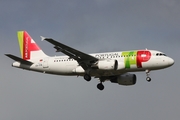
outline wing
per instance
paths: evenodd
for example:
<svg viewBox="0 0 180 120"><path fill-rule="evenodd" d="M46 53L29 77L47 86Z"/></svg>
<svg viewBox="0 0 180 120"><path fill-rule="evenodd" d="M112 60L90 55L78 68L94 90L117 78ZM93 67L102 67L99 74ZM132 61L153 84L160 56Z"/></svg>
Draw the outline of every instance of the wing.
<svg viewBox="0 0 180 120"><path fill-rule="evenodd" d="M71 58L75 59L84 70L86 70L91 67L92 63L96 63L94 62L98 61L98 59L92 56L87 54L75 49L61 43L54 40L50 38L46 38L42 37L42 39L47 41L54 45L54 47L57 51L55 52L61 52L67 55Z"/></svg>

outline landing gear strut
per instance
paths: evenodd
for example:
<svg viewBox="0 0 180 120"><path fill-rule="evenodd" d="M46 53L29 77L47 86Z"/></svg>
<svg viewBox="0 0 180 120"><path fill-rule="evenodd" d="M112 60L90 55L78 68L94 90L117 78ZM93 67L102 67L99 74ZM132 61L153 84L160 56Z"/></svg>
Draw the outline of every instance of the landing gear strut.
<svg viewBox="0 0 180 120"><path fill-rule="evenodd" d="M103 90L104 89L104 85L102 83L98 83L100 84L97 84L97 88L100 90Z"/></svg>
<svg viewBox="0 0 180 120"><path fill-rule="evenodd" d="M149 83L151 80L150 76L149 78L150 72L150 70L146 70L145 73L146 71L146 77L147 75L146 79Z"/></svg>
<svg viewBox="0 0 180 120"><path fill-rule="evenodd" d="M90 81L91 80L91 76L89 74L85 74L84 77L84 78L86 81Z"/></svg>
<svg viewBox="0 0 180 120"><path fill-rule="evenodd" d="M102 82L105 82L101 79L100 78L100 83L96 85L98 86L96 87L100 90L103 90L104 88L104 84L103 86ZM90 81L91 80L91 76L88 74L84 74L84 78L86 81Z"/></svg>
<svg viewBox="0 0 180 120"><path fill-rule="evenodd" d="M101 77L99 78L100 82L98 85L97 83L97 88L102 91L103 89L104 91L104 85L102 83L105 82L106 78Z"/></svg>

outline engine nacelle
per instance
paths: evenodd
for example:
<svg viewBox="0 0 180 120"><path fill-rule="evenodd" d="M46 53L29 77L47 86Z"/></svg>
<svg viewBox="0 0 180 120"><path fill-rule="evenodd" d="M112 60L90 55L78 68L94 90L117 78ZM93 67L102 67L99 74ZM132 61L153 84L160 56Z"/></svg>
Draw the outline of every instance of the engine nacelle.
<svg viewBox="0 0 180 120"><path fill-rule="evenodd" d="M125 65L124 62L118 62L117 60L117 66L116 70L121 70L125 69Z"/></svg>
<svg viewBox="0 0 180 120"><path fill-rule="evenodd" d="M118 83L120 85L132 85L136 84L136 75L134 74L126 74L122 75L115 77L109 80L113 83Z"/></svg>
<svg viewBox="0 0 180 120"><path fill-rule="evenodd" d="M116 61L118 60L106 59L108 60L102 60L98 61L97 67L99 68L97 69L104 70L121 70L125 68L125 67L124 63L120 62Z"/></svg>

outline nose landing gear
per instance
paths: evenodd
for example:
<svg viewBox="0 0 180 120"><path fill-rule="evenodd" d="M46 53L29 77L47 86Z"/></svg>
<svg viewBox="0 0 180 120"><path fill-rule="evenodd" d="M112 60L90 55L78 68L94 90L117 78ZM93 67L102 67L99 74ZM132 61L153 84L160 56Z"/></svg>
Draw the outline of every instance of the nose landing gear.
<svg viewBox="0 0 180 120"><path fill-rule="evenodd" d="M152 78L148 77L145 79L149 82L152 80L150 79Z"/></svg>
<svg viewBox="0 0 180 120"><path fill-rule="evenodd" d="M146 70L145 73L146 71L146 77L147 75L146 79L149 83L151 80L150 76L149 78L150 72L150 70Z"/></svg>

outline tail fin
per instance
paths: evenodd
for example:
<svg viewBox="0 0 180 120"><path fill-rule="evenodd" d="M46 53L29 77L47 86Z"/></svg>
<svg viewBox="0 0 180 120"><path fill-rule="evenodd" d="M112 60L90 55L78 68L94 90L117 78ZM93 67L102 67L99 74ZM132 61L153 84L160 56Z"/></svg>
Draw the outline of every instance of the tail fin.
<svg viewBox="0 0 180 120"><path fill-rule="evenodd" d="M35 42L31 37L26 31L18 31L17 34L19 44L20 48L21 56L24 60L29 60L34 58L43 57L47 56Z"/></svg>

